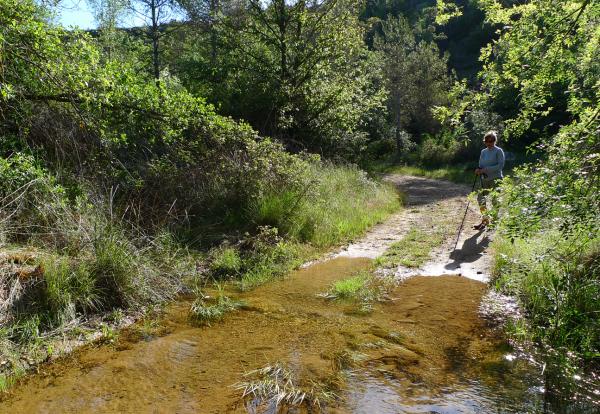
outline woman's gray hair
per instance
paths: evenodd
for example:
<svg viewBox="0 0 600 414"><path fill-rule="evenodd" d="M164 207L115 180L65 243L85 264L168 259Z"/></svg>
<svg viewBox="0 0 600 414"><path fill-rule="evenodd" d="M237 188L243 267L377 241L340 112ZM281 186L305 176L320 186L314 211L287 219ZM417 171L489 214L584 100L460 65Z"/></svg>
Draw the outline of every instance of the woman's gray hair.
<svg viewBox="0 0 600 414"><path fill-rule="evenodd" d="M498 135L496 131L492 130L490 130L485 134L483 139L484 141L489 138L492 138L494 142L497 142L498 140Z"/></svg>

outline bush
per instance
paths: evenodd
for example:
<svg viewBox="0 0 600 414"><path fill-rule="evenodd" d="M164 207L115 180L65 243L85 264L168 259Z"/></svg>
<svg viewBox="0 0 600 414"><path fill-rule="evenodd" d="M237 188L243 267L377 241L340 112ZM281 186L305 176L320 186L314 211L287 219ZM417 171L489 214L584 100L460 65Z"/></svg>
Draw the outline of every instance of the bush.
<svg viewBox="0 0 600 414"><path fill-rule="evenodd" d="M219 278L224 277L233 277L238 275L242 265L242 260L238 251L232 247L223 247L213 251L210 264L210 268L212 275Z"/></svg>
<svg viewBox="0 0 600 414"><path fill-rule="evenodd" d="M119 237L116 231L109 227L100 231L93 243L93 257L90 264L90 270L101 298L101 304L104 308L123 307L131 304L136 293L134 289L134 278L139 274L141 269L136 269L133 250L126 239Z"/></svg>
<svg viewBox="0 0 600 414"><path fill-rule="evenodd" d="M463 145L455 139L449 138L442 136L438 137L428 136L418 147L414 156L419 165L430 166L448 165L458 160Z"/></svg>
<svg viewBox="0 0 600 414"><path fill-rule="evenodd" d="M4 237L9 240L26 240L33 235L46 232L54 227L58 217L64 208L66 202L65 191L45 169L41 168L32 156L20 153L16 153L7 158L0 157L0 231L5 233Z"/></svg>
<svg viewBox="0 0 600 414"><path fill-rule="evenodd" d="M573 350L588 358L594 358L600 353L600 321L597 316L600 312L600 238L583 233L576 234L566 240L557 230L538 234L532 237L509 240L501 238L494 242L495 257L494 274L496 287L503 292L518 296L525 309L530 320L533 337L547 342L553 346Z"/></svg>

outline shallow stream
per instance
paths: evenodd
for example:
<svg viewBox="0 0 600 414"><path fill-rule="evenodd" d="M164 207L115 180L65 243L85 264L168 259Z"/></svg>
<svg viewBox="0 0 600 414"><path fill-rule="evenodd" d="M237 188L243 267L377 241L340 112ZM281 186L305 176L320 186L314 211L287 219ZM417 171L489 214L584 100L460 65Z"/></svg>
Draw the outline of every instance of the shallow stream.
<svg viewBox="0 0 600 414"><path fill-rule="evenodd" d="M539 370L523 359L513 358L508 343L478 316L479 303L487 287L482 283L457 276L414 277L405 281L391 293L389 301L375 305L371 313L362 314L354 303L328 300L316 295L325 292L335 282L371 265L368 259L338 258L294 272L284 279L245 293L237 293L231 288L227 294L245 302L246 306L209 327L196 327L188 321L189 302L183 301L170 307L159 324L145 331L140 327L123 332L115 343L85 347L71 356L40 368L40 372L25 379L0 405L1 413L145 413L316 412L318 407L306 405L294 408L257 398L241 398L243 391L235 385L252 379L244 374L257 369L278 364L289 368L298 384L311 384L314 390L328 390L330 398L320 400L322 411L333 413L466 413L583 412L562 407L552 408L544 397Z"/></svg>

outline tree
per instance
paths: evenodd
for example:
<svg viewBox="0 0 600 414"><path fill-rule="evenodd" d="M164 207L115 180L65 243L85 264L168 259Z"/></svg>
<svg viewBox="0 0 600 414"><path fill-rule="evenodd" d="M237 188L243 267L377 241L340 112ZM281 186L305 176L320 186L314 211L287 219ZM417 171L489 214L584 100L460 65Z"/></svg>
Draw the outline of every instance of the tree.
<svg viewBox="0 0 600 414"><path fill-rule="evenodd" d="M165 24L169 22L173 19L176 8L176 2L173 0L131 0L130 7L135 14L145 20L147 28L147 35L152 45L152 72L157 85L160 83L161 57L160 43L166 29Z"/></svg>
<svg viewBox="0 0 600 414"><path fill-rule="evenodd" d="M359 142L365 136L360 131L360 125L373 109L380 108L384 94L377 81L381 74L377 65L371 65L373 56L366 48L363 39L364 31L357 18L357 5L348 0L329 0L318 2L273 0L267 2L249 0L245 14L225 17L218 26L223 45L222 65L228 69L223 82L215 86L224 110L233 116L246 119L261 132L282 140L289 148L298 149L306 148L322 152Z"/></svg>
<svg viewBox="0 0 600 414"><path fill-rule="evenodd" d="M451 79L447 65L447 55L442 55L436 45L432 41L419 40L407 20L401 17L389 17L382 25L382 33L375 38L375 47L384 55L384 69L387 87L389 91L388 106L396 131L398 140L402 131L407 131L412 134L435 133L439 125L432 112L433 107L445 104L451 84Z"/></svg>
<svg viewBox="0 0 600 414"><path fill-rule="evenodd" d="M119 38L117 28L123 16L127 10L128 4L128 0L87 0L88 3L94 15L94 17L98 25L101 41L105 45L105 50L109 59L112 58L114 49L118 46Z"/></svg>
<svg viewBox="0 0 600 414"><path fill-rule="evenodd" d="M186 13L189 20L207 31L210 37L210 61L212 66L217 65L218 43L218 35L216 25L223 13L227 13L233 2L232 0L178 0L178 4Z"/></svg>

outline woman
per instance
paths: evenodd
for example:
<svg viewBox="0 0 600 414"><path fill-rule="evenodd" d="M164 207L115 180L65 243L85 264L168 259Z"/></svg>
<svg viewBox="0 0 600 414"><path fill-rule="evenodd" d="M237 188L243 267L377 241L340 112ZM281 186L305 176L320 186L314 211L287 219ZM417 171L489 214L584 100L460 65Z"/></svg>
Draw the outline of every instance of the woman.
<svg viewBox="0 0 600 414"><path fill-rule="evenodd" d="M505 158L503 150L496 146L497 140L497 133L494 131L488 131L484 137L484 141L486 148L481 151L479 162L479 168L475 169L475 174L481 177L481 188L478 194L477 198L482 216L482 222L474 227L474 229L480 230L485 228L489 223L490 219L487 213L487 199L491 191L497 188L500 181L503 177L503 169L505 162ZM495 196L492 196L492 205L496 208L497 201Z"/></svg>

